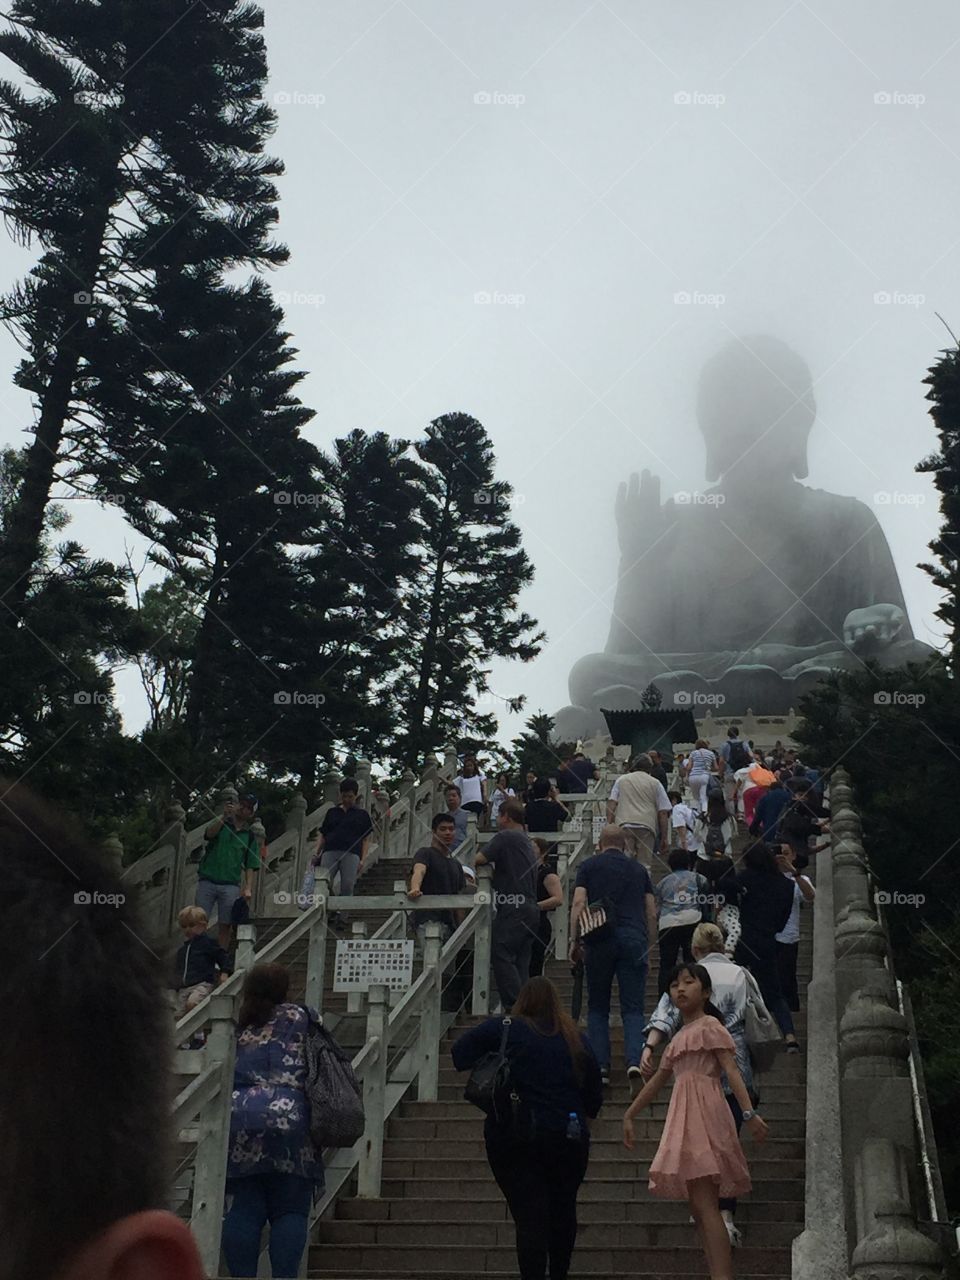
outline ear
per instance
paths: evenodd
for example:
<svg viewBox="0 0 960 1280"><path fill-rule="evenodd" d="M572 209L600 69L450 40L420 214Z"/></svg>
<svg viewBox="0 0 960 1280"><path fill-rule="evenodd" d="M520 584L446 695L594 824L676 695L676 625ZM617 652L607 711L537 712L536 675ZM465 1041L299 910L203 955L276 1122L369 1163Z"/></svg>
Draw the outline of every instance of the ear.
<svg viewBox="0 0 960 1280"><path fill-rule="evenodd" d="M112 1225L81 1249L57 1280L204 1280L204 1272L196 1244L187 1224L172 1214L160 1211L145 1211L124 1218Z"/></svg>

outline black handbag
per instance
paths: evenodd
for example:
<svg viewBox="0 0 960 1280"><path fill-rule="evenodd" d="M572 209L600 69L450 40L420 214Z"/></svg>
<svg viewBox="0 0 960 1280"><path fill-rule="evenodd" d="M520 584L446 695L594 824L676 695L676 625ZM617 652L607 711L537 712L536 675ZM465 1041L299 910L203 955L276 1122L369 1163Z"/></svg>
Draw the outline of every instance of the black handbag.
<svg viewBox="0 0 960 1280"><path fill-rule="evenodd" d="M506 1015L503 1020L501 1037L498 1049L484 1054L475 1064L467 1081L464 1091L464 1099L489 1115L500 1115L507 1105L511 1091L510 1068L506 1050L511 1018Z"/></svg>

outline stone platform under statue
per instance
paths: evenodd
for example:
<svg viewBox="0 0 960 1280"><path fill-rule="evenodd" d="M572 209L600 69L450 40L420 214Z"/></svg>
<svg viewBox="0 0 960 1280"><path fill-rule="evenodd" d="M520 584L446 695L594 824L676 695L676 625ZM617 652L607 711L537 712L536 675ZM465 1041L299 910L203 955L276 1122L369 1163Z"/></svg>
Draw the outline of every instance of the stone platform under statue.
<svg viewBox="0 0 960 1280"><path fill-rule="evenodd" d="M809 370L799 357L776 338L762 337L732 341L704 367L699 386L698 419L707 443L707 477L714 485L701 492L682 492L661 504L659 480L646 471L620 486L616 504L621 560L607 650L580 659L569 676L571 705L557 713L555 733L565 741L603 730L600 709L639 709L643 690L653 682L663 695L663 706L688 706L696 714L742 715L750 707L782 715L830 671L862 669L868 659L884 667L937 660L934 649L913 637L893 559L874 511L863 502L798 483L807 473L806 443L815 415Z"/></svg>

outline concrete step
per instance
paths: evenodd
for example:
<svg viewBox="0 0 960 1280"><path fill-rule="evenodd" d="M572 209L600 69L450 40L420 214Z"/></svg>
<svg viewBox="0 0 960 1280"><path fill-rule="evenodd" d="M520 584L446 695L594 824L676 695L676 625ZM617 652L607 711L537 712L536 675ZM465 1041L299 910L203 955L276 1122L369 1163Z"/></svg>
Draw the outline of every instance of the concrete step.
<svg viewBox="0 0 960 1280"><path fill-rule="evenodd" d="M384 1245L396 1246L421 1244L425 1251L455 1245L471 1245L478 1248L513 1247L515 1243L515 1228L512 1221L464 1221L448 1216L448 1207L437 1206L438 1216L428 1223L424 1221L403 1222L395 1220L335 1220L321 1224L316 1244L345 1246ZM581 1222L577 1240L577 1258L585 1250L611 1246L647 1250L667 1247L680 1248L697 1242L695 1229L687 1222L664 1223L660 1221L637 1223L621 1221ZM798 1231L796 1222L780 1220L755 1224L752 1231L741 1223L744 1246L767 1249L788 1249Z"/></svg>
<svg viewBox="0 0 960 1280"><path fill-rule="evenodd" d="M421 1244L384 1245L365 1243L344 1245L312 1245L309 1257L309 1276L342 1276L374 1272L381 1278L439 1273L449 1278L494 1272L515 1276L516 1257L514 1244L480 1247L472 1244L433 1246ZM591 1247L577 1246L574 1263L577 1275L664 1277L679 1274L702 1276L703 1253L691 1232L689 1245L647 1248L639 1257L635 1246L609 1244ZM789 1276L790 1248L745 1247L736 1251L738 1276Z"/></svg>
<svg viewBox="0 0 960 1280"><path fill-rule="evenodd" d="M382 1193L383 1199L426 1200L431 1204L435 1214L454 1189L457 1198L467 1198L475 1202L492 1201L503 1203L502 1193L485 1165L483 1177L468 1171L458 1177L447 1169L417 1174L399 1173L385 1169ZM624 1177L625 1166L618 1162L605 1162L613 1171L599 1169L591 1162L587 1178L580 1188L578 1203L600 1202L605 1206L618 1202L640 1201L654 1204L669 1203L650 1196L645 1168L638 1171L637 1176ZM755 1188L750 1196L757 1195L767 1201L791 1202L802 1207L804 1199L804 1177L795 1171L774 1169L774 1173L761 1175L754 1161L750 1165Z"/></svg>
<svg viewBox="0 0 960 1280"><path fill-rule="evenodd" d="M445 1198L441 1207L433 1198L369 1199L344 1199L339 1202L337 1212L339 1220L357 1221L361 1220L413 1222L434 1222L441 1208L445 1216L456 1222L513 1222L501 1194L492 1199ZM593 1200L581 1198L578 1209L580 1223L670 1223L688 1226L689 1210L685 1202L660 1200L650 1197L643 1200ZM795 1234L803 1225L804 1207L802 1197L790 1201L758 1198L766 1191L763 1187L744 1199L737 1212L738 1225L791 1222ZM591 1178L584 1187L594 1185Z"/></svg>
<svg viewBox="0 0 960 1280"><path fill-rule="evenodd" d="M471 1104L462 1100L462 1089L450 1099L433 1102L403 1102L393 1122L409 1120L419 1123L437 1122L445 1127L451 1124L482 1120L482 1113ZM764 1116L779 1122L802 1121L805 1116L804 1100L793 1091L782 1089L776 1093L765 1089ZM601 1121L611 1112L617 1110L620 1100L624 1109L629 1101L629 1094L625 1086L621 1091L613 1089L607 1092L605 1104L600 1117ZM662 1124L670 1101L658 1099L644 1114Z"/></svg>
<svg viewBox="0 0 960 1280"><path fill-rule="evenodd" d="M453 1158L438 1158L424 1154L386 1154L383 1163L384 1180L395 1181L416 1178L441 1179L446 1185L448 1194L451 1186L465 1179L479 1179L485 1174L490 1178L489 1169L480 1141L473 1150ZM609 1151L602 1143L591 1155L590 1172L595 1178L644 1177L659 1144L651 1141L638 1145L634 1153L609 1143ZM760 1147L745 1151L753 1183L759 1184L768 1180L798 1179L800 1195L803 1190L804 1163L801 1144L793 1144L802 1154L770 1158L779 1145L770 1139ZM757 1157L755 1150L764 1151L764 1156ZM778 1144L787 1148L791 1144Z"/></svg>
<svg viewBox="0 0 960 1280"><path fill-rule="evenodd" d="M437 1144L455 1144L458 1151L463 1149L463 1144L477 1141L482 1133L482 1114L475 1110L475 1121L453 1120L446 1122L442 1120L420 1121L408 1118L394 1118L388 1123L387 1140L391 1147L398 1142L420 1142L436 1149ZM599 1149L596 1144L622 1142L622 1110L611 1107L604 1109L597 1119L588 1121L595 1155ZM764 1107L763 1116L771 1126L770 1141L803 1143L805 1134L805 1120L779 1118L770 1107ZM660 1140L664 1124L664 1115L653 1116L644 1113L634 1119L637 1140Z"/></svg>

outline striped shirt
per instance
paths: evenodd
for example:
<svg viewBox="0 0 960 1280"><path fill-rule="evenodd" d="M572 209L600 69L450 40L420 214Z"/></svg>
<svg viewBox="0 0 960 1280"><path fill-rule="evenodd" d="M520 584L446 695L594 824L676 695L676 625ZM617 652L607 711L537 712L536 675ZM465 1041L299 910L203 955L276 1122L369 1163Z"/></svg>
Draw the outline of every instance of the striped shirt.
<svg viewBox="0 0 960 1280"><path fill-rule="evenodd" d="M715 769L717 764L716 757L713 751L705 748L699 748L690 753L689 760L689 775L709 773Z"/></svg>

